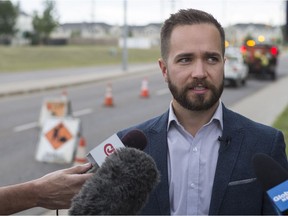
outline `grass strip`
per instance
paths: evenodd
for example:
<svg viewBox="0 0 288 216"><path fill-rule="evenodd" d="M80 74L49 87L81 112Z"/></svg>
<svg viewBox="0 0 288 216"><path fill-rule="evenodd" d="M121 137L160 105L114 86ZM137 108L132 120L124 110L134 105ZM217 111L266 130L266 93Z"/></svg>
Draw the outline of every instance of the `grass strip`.
<svg viewBox="0 0 288 216"><path fill-rule="evenodd" d="M273 124L273 128L274 127L282 131L283 132L286 145L286 155L288 155L288 144L287 146L288 140L288 107L287 105L283 112L279 115Z"/></svg>
<svg viewBox="0 0 288 216"><path fill-rule="evenodd" d="M122 51L120 48L108 46L42 46L10 47L0 46L0 72L16 72L38 70L78 67L95 66L106 65L121 64L122 60ZM160 56L159 48L155 48L151 49L128 49L128 63L143 63L156 62Z"/></svg>

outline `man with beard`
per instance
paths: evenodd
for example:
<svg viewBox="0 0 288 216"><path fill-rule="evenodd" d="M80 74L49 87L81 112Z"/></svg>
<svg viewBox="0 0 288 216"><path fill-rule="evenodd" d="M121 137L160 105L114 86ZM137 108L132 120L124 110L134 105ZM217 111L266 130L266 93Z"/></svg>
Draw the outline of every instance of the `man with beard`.
<svg viewBox="0 0 288 216"><path fill-rule="evenodd" d="M285 153L285 145L283 134L275 129L252 121L226 108L220 98L223 90L225 54L225 36L223 28L213 16L202 11L191 9L186 9L173 14L165 21L161 31L161 58L159 64L163 77L167 83L173 97L168 111L161 115L138 125L119 132L118 134L120 138L130 130L136 128L142 130L148 138L148 144L144 151L153 157L161 174L161 181L151 194L146 206L142 209L141 214L163 215L215 215L220 214L235 215L246 215L275 214L276 212L260 184L256 179L252 164L252 159L255 154L260 152L269 155L281 164L284 168L288 169L287 159Z"/></svg>

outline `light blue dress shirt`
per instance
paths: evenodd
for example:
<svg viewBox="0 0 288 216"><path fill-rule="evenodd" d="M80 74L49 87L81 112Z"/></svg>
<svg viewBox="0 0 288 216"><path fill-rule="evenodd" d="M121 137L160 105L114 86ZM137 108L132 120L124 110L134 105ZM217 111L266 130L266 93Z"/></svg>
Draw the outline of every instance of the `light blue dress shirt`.
<svg viewBox="0 0 288 216"><path fill-rule="evenodd" d="M223 127L223 119L222 104L220 100L219 105L210 121L201 128L194 137L189 132L188 133L178 121L175 115L172 107L172 103L170 104L168 128L168 161L169 183L169 190L171 210L171 215L208 215L214 178L218 156L218 152L220 145L218 137L222 135Z"/></svg>

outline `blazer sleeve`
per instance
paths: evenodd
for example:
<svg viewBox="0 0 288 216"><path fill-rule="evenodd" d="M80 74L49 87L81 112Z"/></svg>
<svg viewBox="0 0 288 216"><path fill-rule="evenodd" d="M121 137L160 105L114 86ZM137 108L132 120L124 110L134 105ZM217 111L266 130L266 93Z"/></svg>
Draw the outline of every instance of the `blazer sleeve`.
<svg viewBox="0 0 288 216"><path fill-rule="evenodd" d="M282 132L278 130L277 131L275 135L275 138L272 146L273 146L271 153L271 157L275 160L282 166L287 170L288 170L288 165L286 151L285 153L286 145L284 140L284 136Z"/></svg>

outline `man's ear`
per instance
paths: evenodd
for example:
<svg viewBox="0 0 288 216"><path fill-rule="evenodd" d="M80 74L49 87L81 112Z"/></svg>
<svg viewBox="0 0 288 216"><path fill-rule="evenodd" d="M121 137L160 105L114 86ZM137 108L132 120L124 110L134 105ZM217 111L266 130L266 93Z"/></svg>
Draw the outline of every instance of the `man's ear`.
<svg viewBox="0 0 288 216"><path fill-rule="evenodd" d="M168 73L166 63L161 57L159 60L158 58L158 63L161 70L162 74L165 79L166 83L167 81L167 71Z"/></svg>

